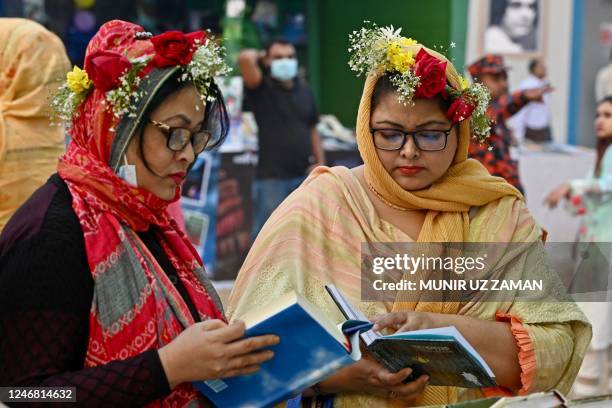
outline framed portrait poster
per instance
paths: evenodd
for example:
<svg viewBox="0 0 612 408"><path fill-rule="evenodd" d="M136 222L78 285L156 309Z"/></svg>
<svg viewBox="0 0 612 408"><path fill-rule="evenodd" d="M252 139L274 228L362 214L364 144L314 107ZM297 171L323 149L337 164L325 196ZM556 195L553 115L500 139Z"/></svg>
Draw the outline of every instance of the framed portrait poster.
<svg viewBox="0 0 612 408"><path fill-rule="evenodd" d="M544 34L546 30L547 0L483 0L481 20L482 24L481 36L481 54L523 55L531 57L542 56L545 52L545 45Z"/></svg>

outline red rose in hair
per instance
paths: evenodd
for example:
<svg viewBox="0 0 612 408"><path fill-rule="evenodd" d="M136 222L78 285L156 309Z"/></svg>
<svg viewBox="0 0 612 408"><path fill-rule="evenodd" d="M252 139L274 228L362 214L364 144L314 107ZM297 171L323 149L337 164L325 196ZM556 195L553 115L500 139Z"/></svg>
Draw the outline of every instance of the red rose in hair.
<svg viewBox="0 0 612 408"><path fill-rule="evenodd" d="M170 66L184 65L190 62L196 49L195 41L199 40L199 44L203 44L206 34L202 31L185 34L179 31L169 31L162 34L152 37L151 40L155 48L156 54L153 60L153 64L158 68L162 68Z"/></svg>
<svg viewBox="0 0 612 408"><path fill-rule="evenodd" d="M416 56L414 72L420 79L419 85L416 88L414 96L424 98L430 98L444 91L445 91L446 81L446 68L447 62L444 62L429 54L422 47Z"/></svg>
<svg viewBox="0 0 612 408"><path fill-rule="evenodd" d="M464 98L461 97L454 100L449 108L446 113L446 116L451 120L452 124L455 124L470 117L475 108L475 106Z"/></svg>
<svg viewBox="0 0 612 408"><path fill-rule="evenodd" d="M88 76L96 88L104 92L117 88L120 84L120 77L126 73L131 67L130 61L123 55L115 51L101 50L87 56L84 64L84 68Z"/></svg>

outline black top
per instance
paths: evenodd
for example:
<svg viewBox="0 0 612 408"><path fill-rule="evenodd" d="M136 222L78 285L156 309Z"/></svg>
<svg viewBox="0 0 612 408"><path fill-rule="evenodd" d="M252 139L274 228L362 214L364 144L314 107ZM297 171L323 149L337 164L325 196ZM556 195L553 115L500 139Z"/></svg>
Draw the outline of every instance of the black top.
<svg viewBox="0 0 612 408"><path fill-rule="evenodd" d="M307 169L311 163L312 148L311 144L310 131L317 123L319 114L310 88L303 80L295 79L293 88L286 88L268 76L264 76L260 85L254 89L246 89L246 98L248 106L253 112L258 126L259 158L256 174L257 178L291 178L305 176Z"/></svg>
<svg viewBox="0 0 612 408"><path fill-rule="evenodd" d="M93 295L93 281L87 262L82 229L72 207L72 198L67 186L58 175L53 175L14 215L0 235L0 386L76 386L78 406L139 406L168 395L171 391L156 349L152 349L132 358L83 370L87 345L89 316ZM157 241L153 229L139 234L145 244L183 296L195 319L199 320L196 310L163 250Z"/></svg>

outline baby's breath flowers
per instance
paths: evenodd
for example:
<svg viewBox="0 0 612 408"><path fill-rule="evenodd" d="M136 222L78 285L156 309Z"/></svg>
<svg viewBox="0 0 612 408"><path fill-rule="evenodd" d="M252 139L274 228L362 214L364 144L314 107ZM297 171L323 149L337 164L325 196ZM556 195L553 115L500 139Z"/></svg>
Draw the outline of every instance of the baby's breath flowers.
<svg viewBox="0 0 612 408"><path fill-rule="evenodd" d="M131 68L123 75L119 79L120 86L105 93L105 100L109 103L115 117L120 118L125 115L129 117L135 117L137 104L143 95L143 91L139 90L141 79L138 74L148 63L152 58L149 56L145 56L130 60Z"/></svg>
<svg viewBox="0 0 612 408"><path fill-rule="evenodd" d="M225 63L224 56L224 48L216 43L213 38L208 37L204 40L204 44L198 46L191 60L187 65L181 78L184 80L191 80L194 84L203 98L205 97L210 100L215 100L211 94L210 87L214 77L228 74L232 69Z"/></svg>

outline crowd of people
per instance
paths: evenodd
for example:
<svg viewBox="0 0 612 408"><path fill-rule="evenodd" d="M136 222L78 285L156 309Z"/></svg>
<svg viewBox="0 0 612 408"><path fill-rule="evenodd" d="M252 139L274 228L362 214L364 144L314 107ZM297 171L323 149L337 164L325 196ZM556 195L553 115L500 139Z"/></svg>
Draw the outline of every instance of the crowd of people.
<svg viewBox="0 0 612 408"><path fill-rule="evenodd" d="M227 73L219 46L203 32L165 32L154 36L137 24L116 20L104 24L88 43L83 66L70 69L62 41L37 23L23 19L0 19L0 362L0 386L71 386L77 389L78 402L87 406L208 406L191 382L251 374L273 357L277 335L246 337L243 315L288 292L298 292L339 324L343 318L324 288L333 282L380 329L408 331L454 325L492 368L498 387L483 389L430 386L426 375L410 380L410 368L393 373L368 355L303 392L303 404L365 407L445 404L496 395L520 395L555 389L567 394L577 378L576 392L592 396L610 391L604 372L612 343L608 322L611 302L577 304L567 297L544 252L546 233L528 211L516 161L509 151L518 141L507 122L515 113L521 115L520 137L539 143L552 141L546 64L538 58L529 63L530 76L515 93L508 90L508 69L500 55L488 54L469 66L470 83L445 56L410 38L376 27L362 30L363 37L355 38L350 68L365 77L356 123L357 146L364 164L355 168L327 167L317 127L319 112L308 84L299 77L295 47L284 39L275 39L263 50L243 50L238 59L246 96L259 128L259 156L254 192L253 245L240 270L227 303L223 304L203 267L202 261L169 208L180 199L181 186L199 153L221 146L229 130L228 112L215 78ZM494 273L501 277L545 279L547 289L534 298L518 291L509 302L472 294L469 299L429 301L397 298L392 303L362 300L360 245L378 242L419 242L528 243L524 250L506 250L496 255ZM546 201L552 208L565 199L583 219L580 242L609 241L607 221L611 183L612 98L606 95L597 106L597 160L586 178L569 181L551 192ZM71 141L64 146L64 128L51 123L63 119ZM529 1L511 1L516 7L533 8ZM35 61L46 60L44 71Z"/></svg>

